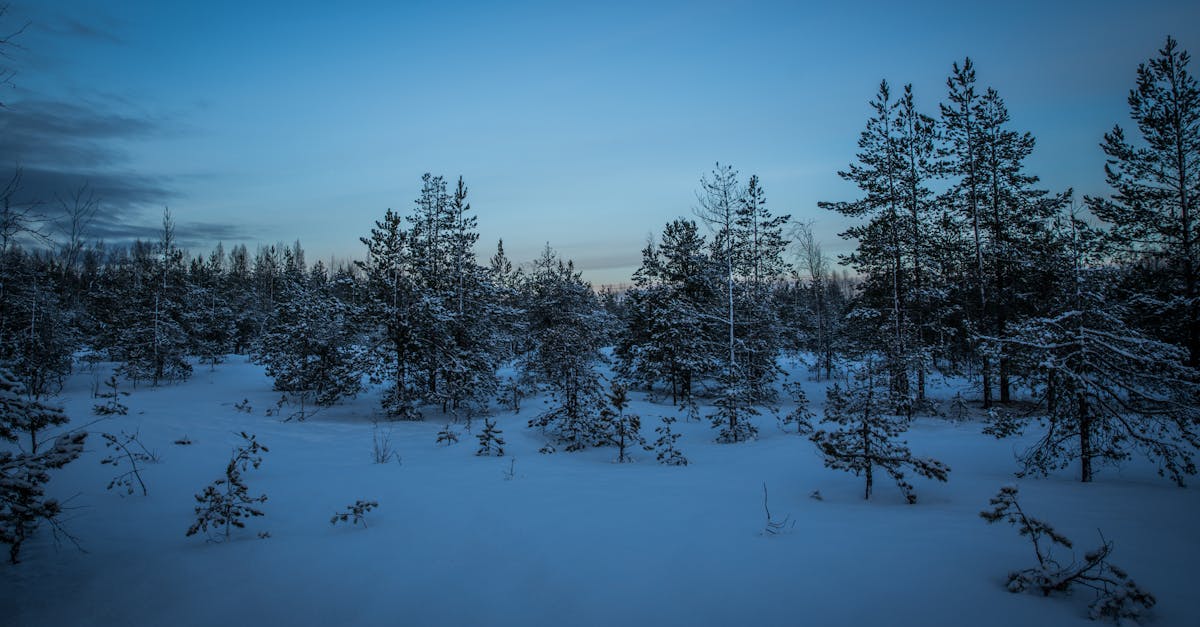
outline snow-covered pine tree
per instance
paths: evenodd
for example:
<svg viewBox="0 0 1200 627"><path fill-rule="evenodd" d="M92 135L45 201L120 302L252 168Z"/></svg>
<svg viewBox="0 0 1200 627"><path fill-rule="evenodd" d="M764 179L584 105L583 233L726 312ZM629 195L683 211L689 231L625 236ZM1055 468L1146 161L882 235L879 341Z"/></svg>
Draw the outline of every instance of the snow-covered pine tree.
<svg viewBox="0 0 1200 627"><path fill-rule="evenodd" d="M123 488L128 496L133 494L135 481L144 496L148 496L148 490L141 476L142 464L158 461L157 453L148 450L141 441L138 432L128 433L123 431L118 435L104 432L100 433L106 447L113 452L102 459L101 464L111 465L115 468L120 468L122 464L128 465L128 469L120 472L110 480L107 489L111 490L115 487Z"/></svg>
<svg viewBox="0 0 1200 627"><path fill-rule="evenodd" d="M618 361L617 369L624 379L649 388L660 382L670 385L673 404L691 395L693 382L713 372L717 365L714 359L714 338L720 335L721 320L703 313L712 309L717 301L715 267L707 255L705 243L694 222L677 219L666 226L658 244L649 243L643 251L642 266L634 273L634 287L626 292L623 309L623 328L614 351Z"/></svg>
<svg viewBox="0 0 1200 627"><path fill-rule="evenodd" d="M963 229L967 234L967 260L961 266L969 272L968 292L961 294L963 304L967 306L967 332L979 335L987 306L988 281L985 267L986 227L984 221L986 176L983 171L982 127L979 117L980 97L976 90L976 76L972 60L967 57L962 64L955 62L947 82L947 102L940 105L941 127L945 144L940 151L941 160L940 169L943 176L951 179L951 185L939 199L939 203L950 208L947 221L954 230ZM994 363L989 354L979 351L974 342L971 347L981 361L982 397L984 408L990 408L993 402Z"/></svg>
<svg viewBox="0 0 1200 627"><path fill-rule="evenodd" d="M714 404L716 411L708 416L713 427L718 430L716 441L724 443L732 443L748 441L757 437L758 430L750 419L760 413L754 402L754 393L741 369L737 368L732 371L732 376L722 375L720 379L720 393Z"/></svg>
<svg viewBox="0 0 1200 627"><path fill-rule="evenodd" d="M93 413L102 416L127 415L128 411L128 407L119 399L123 396L129 396L129 392L126 392L119 389L119 383L115 372L103 384L108 389L97 396L105 401L101 404L97 404L93 406Z"/></svg>
<svg viewBox="0 0 1200 627"><path fill-rule="evenodd" d="M1086 198L1092 213L1112 226L1110 235L1126 255L1133 256L1145 278L1137 283L1147 302L1144 318L1156 321L1158 338L1187 347L1187 363L1194 368L1200 367L1200 233L1200 84L1188 70L1191 55L1179 48L1177 41L1169 36L1157 56L1138 66L1135 88L1129 92L1128 104L1141 141L1133 144L1119 125L1105 135L1101 146L1107 156L1106 179L1113 192L1110 198Z"/></svg>
<svg viewBox="0 0 1200 627"><path fill-rule="evenodd" d="M911 393L910 374L915 363L913 351L913 324L909 314L912 288L909 253L912 249L905 241L911 230L907 227L902 176L907 171L897 126L897 114L900 103L893 99L888 81L881 81L875 98L870 102L872 113L858 141L857 162L837 174L845 180L855 183L864 194L861 198L848 202L820 202L819 206L853 218L864 218L865 222L853 225L841 237L859 241L855 253L842 258L842 263L854 267L863 278L857 301L857 309L872 312L870 327L860 338L860 351L882 354L887 369L890 397L905 406Z"/></svg>
<svg viewBox="0 0 1200 627"><path fill-rule="evenodd" d="M233 528L244 528L246 519L266 515L257 506L267 500L267 495L251 496L242 476L251 468L258 469L262 462L262 453L269 452L268 448L257 441L256 436L241 432L242 443L235 448L225 469L224 476L216 480L194 497L199 504L194 508L198 519L187 529L186 536L191 536L203 530L211 541L229 540Z"/></svg>
<svg viewBox="0 0 1200 627"><path fill-rule="evenodd" d="M53 267L50 259L33 253L28 253L16 246L10 246L0 257L0 363L6 364L25 386L26 392L38 399L59 391L64 377L71 372L73 353L79 345L79 332L72 313L66 308L60 294L60 272Z"/></svg>
<svg viewBox="0 0 1200 627"><path fill-rule="evenodd" d="M499 239L496 252L491 258L489 264L489 279L493 289L493 298L495 309L492 322L496 336L501 348L499 355L505 361L512 359L523 352L522 330L524 322L520 300L520 290L524 280L523 270L514 267L504 250L503 241Z"/></svg>
<svg viewBox="0 0 1200 627"><path fill-rule="evenodd" d="M454 266L451 260L451 238L456 229L455 216L445 177L426 173L422 177L422 189L414 204L414 211L407 218L411 226L409 232L410 268L418 296L411 314L411 321L415 328L417 350L414 356L416 362L417 390L423 400L440 404L447 399L442 383L445 370L454 359L455 348L452 327L455 316L455 302L452 291Z"/></svg>
<svg viewBox="0 0 1200 627"><path fill-rule="evenodd" d="M479 448L476 453L477 456L504 456L504 449L505 441L501 436L503 431L498 428L495 421L488 418L484 418L485 423L483 431L476 436L480 443Z"/></svg>
<svg viewBox="0 0 1200 627"><path fill-rule="evenodd" d="M162 233L159 241L153 245L135 241L132 252L132 272L120 286L122 293L118 300L123 306L117 316L115 358L123 362L118 371L133 381L148 381L155 386L162 382L178 381L190 377L192 369L186 358L188 335L182 321L185 313L183 251L177 247L173 220L169 211L164 211Z"/></svg>
<svg viewBox="0 0 1200 627"><path fill-rule="evenodd" d="M1045 596L1055 593L1069 593L1076 585L1095 591L1095 597L1090 606L1090 618L1110 618L1119 624L1125 618L1140 620L1146 611L1156 604L1156 598L1136 584L1123 569L1107 562L1114 545L1101 534L1102 546L1085 554L1083 561L1072 560L1066 565L1054 558L1054 545L1069 549L1073 546L1070 540L1057 532L1047 523L1026 514L1017 501L1018 489L1014 486L1004 486L997 495L990 500L991 509L979 513L989 524L1003 521L1018 528L1020 535L1030 538L1038 563L1036 567L1010 572L1006 586L1009 591L1015 593L1033 589Z"/></svg>
<svg viewBox="0 0 1200 627"><path fill-rule="evenodd" d="M24 541L30 537L40 522L47 522L59 533L65 533L58 516L62 513L62 504L57 499L45 497L45 485L50 479L49 471L61 468L81 456L87 432L73 432L58 436L50 447L35 453L15 453L8 451L0 451L0 542L9 545L9 561L16 565Z"/></svg>
<svg viewBox="0 0 1200 627"><path fill-rule="evenodd" d="M1184 476L1197 473L1194 457L1200 445L1200 414L1195 399L1200 397L1200 382L1195 371L1183 365L1187 354L1179 347L1149 338L1128 324L1126 307L1111 291L1114 268L1106 262L1101 235L1073 214L1060 224L1063 246L1062 295L1047 316L1031 319L1015 328L1007 339L1000 339L1025 361L1034 365L1036 411L1000 412L988 431L1000 438L1021 432L1035 422L1043 432L1019 457L1024 473L1044 474L1079 460L1081 481L1090 482L1094 476L1096 463L1118 463L1138 452L1158 465L1160 474L1183 486Z"/></svg>
<svg viewBox="0 0 1200 627"><path fill-rule="evenodd" d="M810 437L824 456L826 467L846 471L865 478L864 498L870 499L873 489L875 467L881 468L896 482L908 503L916 503L917 497L905 474L906 467L919 476L946 482L950 469L939 461L914 456L904 441L896 439L908 428L908 421L893 412L895 400L889 397L890 387L885 382L881 366L871 358L867 358L859 369L850 376L845 387L837 383L827 390L824 423L835 425L832 430L819 429Z"/></svg>
<svg viewBox="0 0 1200 627"><path fill-rule="evenodd" d="M458 443L458 434L448 422L436 435L435 444L446 444L447 446Z"/></svg>
<svg viewBox="0 0 1200 627"><path fill-rule="evenodd" d="M231 310L232 338L232 352L241 355L247 354L255 344L261 332L261 322L259 318L254 289L254 278L248 250L244 243L233 247L228 255L228 260L220 291L220 302L227 304Z"/></svg>
<svg viewBox="0 0 1200 627"><path fill-rule="evenodd" d="M362 524L364 528L367 528L366 517L366 513L378 507L378 502L358 499L354 504L347 506L345 511L341 512L336 512L331 518L331 525L335 525L339 522L348 522L353 525Z"/></svg>
<svg viewBox="0 0 1200 627"><path fill-rule="evenodd" d="M809 407L809 400L801 383L797 382L784 383L784 388L790 396L794 406L791 411L779 420L785 428L792 424L797 434L810 434L813 430L813 420L816 416Z"/></svg>
<svg viewBox="0 0 1200 627"><path fill-rule="evenodd" d="M989 321L982 327L993 337L1006 337L1009 327L1022 319L1030 308L1041 303L1025 303L1021 295L1033 293L1045 277L1034 264L1037 260L1036 250L1053 216L1064 204L1069 196L1052 195L1034 187L1039 178L1025 172L1024 162L1032 153L1036 142L1030 132L1020 133L1009 129L1010 116L1004 102L994 89L988 88L980 100L977 115L980 125L981 172L985 180L985 206L982 223L986 231L986 248L985 267L988 284L984 314ZM995 356L999 401L1007 404L1011 399L1011 379L1020 373L1013 372L1013 362L1001 343Z"/></svg>
<svg viewBox="0 0 1200 627"><path fill-rule="evenodd" d="M721 267L723 285L722 292L724 327L723 340L719 345L723 346L721 362L725 381L733 382L737 368L736 281L739 241L734 232L737 225L738 211L743 202L744 192L738 180L738 172L728 165L722 166L717 162L712 174L701 178L701 191L698 195L697 215L715 235L710 245L713 262Z"/></svg>
<svg viewBox="0 0 1200 627"><path fill-rule="evenodd" d="M782 346L780 327L773 304L774 287L785 275L787 267L782 255L788 244L783 235L783 227L790 219L790 215L774 216L768 208L764 190L757 175L751 175L736 211L735 227L732 232L736 243L734 247L736 271L740 279L737 300L741 330L739 334L741 359L739 363L755 402L772 401L776 395L773 385L780 371L776 361Z"/></svg>
<svg viewBox="0 0 1200 627"><path fill-rule="evenodd" d="M448 313L446 362L439 368L444 387L439 394L444 411L471 416L485 411L489 402L499 388L496 370L507 351L506 325L498 322L510 317L508 305L503 302L502 288L496 284L490 270L476 263L474 247L478 239L477 220L467 199L468 189L460 176L449 204L450 221L446 247L447 251L445 288Z"/></svg>
<svg viewBox="0 0 1200 627"><path fill-rule="evenodd" d="M526 326L532 349L520 358L519 366L535 380L550 388L553 397L547 410L529 421L529 426L539 428L552 436L570 452L603 443L608 439L599 413L604 404L600 375L596 368L606 360L601 351L607 318L590 286L584 282L572 263L560 260L548 244L535 263L526 284Z"/></svg>
<svg viewBox="0 0 1200 627"><path fill-rule="evenodd" d="M936 200L930 186L938 175L936 141L938 132L936 121L918 110L911 84L906 84L896 107L894 123L896 144L902 165L897 178L904 213L904 244L908 249L910 268L908 300L913 331L910 339L911 361L916 376L914 402L918 406L926 406L926 377L932 365L934 331L946 317L951 304L944 299L950 279L937 274L930 234L933 229Z"/></svg>
<svg viewBox="0 0 1200 627"><path fill-rule="evenodd" d="M367 248L366 259L354 262L364 275L366 304L364 314L368 332L375 338L372 344L373 379L390 382L390 389L383 395L382 406L389 416L410 420L420 419L416 384L416 354L420 348L413 320L419 295L412 271L412 254L408 246L409 234L402 228L403 220L399 214L389 209L382 220L376 222L369 238L359 238Z"/></svg>
<svg viewBox="0 0 1200 627"><path fill-rule="evenodd" d="M82 453L87 432L73 432L57 436L49 447L42 447L38 437L45 428L65 424L69 420L59 409L29 398L22 385L10 370L0 367L0 441L17 444L23 435L29 434L31 440L28 452L0 451L0 542L10 546L9 556L12 563L18 563L22 544L43 520L60 532L61 528L58 516L63 509L56 499L45 497L44 486L50 479L49 471L63 467Z"/></svg>
<svg viewBox="0 0 1200 627"><path fill-rule="evenodd" d="M627 453L627 449L637 446L645 447L645 441L641 434L641 421L639 415L627 412L629 401L626 387L617 382L613 382L607 395L608 405L601 410L601 417L607 424L603 429L608 433L611 443L618 447L618 463L633 461L632 457Z"/></svg>
<svg viewBox="0 0 1200 627"><path fill-rule="evenodd" d="M31 397L26 387L11 370L0 366L0 439L16 443L24 449L25 445L19 440L26 438L28 443L27 450L31 453L37 453L45 438L45 430L66 424L69 420L60 407L48 404Z"/></svg>
<svg viewBox="0 0 1200 627"><path fill-rule="evenodd" d="M659 463L667 465L684 466L689 463L687 459L675 446L680 434L674 432L671 425L676 422L675 416L663 416L661 425L655 428L655 432L658 436L653 445L653 449L656 453L656 457Z"/></svg>
<svg viewBox="0 0 1200 627"><path fill-rule="evenodd" d="M266 366L268 376L274 377L275 389L292 394L299 403L299 419L304 420L307 405L329 406L346 397L353 397L361 388L362 372L361 357L355 346L355 328L352 322L357 316L356 308L336 296L322 269L319 273L298 279L285 278L267 331L262 338L254 359Z"/></svg>
<svg viewBox="0 0 1200 627"><path fill-rule="evenodd" d="M225 300L221 283L224 276L224 250L219 243L206 260L198 257L193 260L189 267L187 299L188 305L185 322L188 329L191 345L190 352L213 369L234 348L235 324L235 313Z"/></svg>

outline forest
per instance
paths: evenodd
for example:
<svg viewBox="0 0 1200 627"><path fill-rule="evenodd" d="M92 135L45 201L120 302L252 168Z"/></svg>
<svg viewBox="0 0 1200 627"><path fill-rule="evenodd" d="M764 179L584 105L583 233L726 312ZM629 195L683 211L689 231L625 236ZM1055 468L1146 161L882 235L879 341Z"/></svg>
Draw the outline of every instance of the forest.
<svg viewBox="0 0 1200 627"><path fill-rule="evenodd" d="M1001 441L1020 485L1066 477L1069 484L1105 482L1126 466L1151 469L1188 503L1200 444L1200 175L1200 86L1189 72L1190 56L1170 37L1132 76L1128 115L1097 139L1106 158L1107 195L1078 197L1072 189L1045 189L1026 165L1037 139L1013 125L1005 101L967 58L953 64L941 95L881 83L869 102L854 161L836 172L859 189L855 197L821 202L819 211L846 219L853 252L831 259L808 223L770 204L763 179L720 162L698 180L693 213L668 222L645 247L629 287L595 287L550 245L535 260L510 260L502 242L481 242L467 180L427 172L407 212L388 210L363 230L355 260L310 262L300 242L185 251L169 209L156 239L106 244L89 231L100 202L88 187L61 191L51 220L45 205L21 201L22 169L15 167L0 190L0 538L10 551L3 578L28 565L26 546L61 535L84 544L52 479L99 447L116 474L108 488L149 495L143 475L157 460L136 430L108 433L105 420L126 416L134 401L249 362L266 375L270 419L296 429L323 422L372 421L377 458L390 459L385 430L425 422L438 432L421 445L449 447L470 436L472 457L501 457L518 432L549 460L597 449L613 461L688 467L690 441L753 448L787 432L790 452L855 476L854 498L874 501L894 484L903 503L921 509L927 488L956 481L957 465L917 454L904 439L922 420L973 424L975 441ZM1010 523L1034 545L1037 562L1008 576L1008 591L1085 589L1092 618L1139 619L1156 604L1155 597L1109 560L1111 541L1080 559L1054 561L1048 550L1071 541L1020 508L1015 485L996 483L984 520ZM269 508L242 483L271 454L244 426L222 478L195 496L195 523L186 532L227 540ZM372 509L400 506L367 498L334 515L334 523L365 523ZM794 533L798 521L773 517L765 482L761 494L768 535ZM182 537L186 519L170 523ZM59 559L40 549L35 560Z"/></svg>

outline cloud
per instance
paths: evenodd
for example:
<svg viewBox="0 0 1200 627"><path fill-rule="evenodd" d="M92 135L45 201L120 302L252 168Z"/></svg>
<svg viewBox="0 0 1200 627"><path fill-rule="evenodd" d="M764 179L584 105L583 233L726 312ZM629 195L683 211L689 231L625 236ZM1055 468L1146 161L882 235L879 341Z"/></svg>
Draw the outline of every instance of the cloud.
<svg viewBox="0 0 1200 627"><path fill-rule="evenodd" d="M144 174L127 168L128 158L122 147L130 143L168 133L164 120L114 111L100 105L40 99L25 99L0 110L0 158L10 161L0 164L0 178L7 181L13 169L21 168L20 186L13 198L17 203L38 205L39 212L52 221L63 216L59 198L67 198L85 186L98 201L98 210L89 228L88 237L114 244L126 243L136 239L157 239L161 231L160 217L162 209L180 196L170 177ZM206 246L214 240L247 240L243 229L224 224L189 222L177 225L177 235L182 246Z"/></svg>
<svg viewBox="0 0 1200 627"><path fill-rule="evenodd" d="M109 166L125 161L125 155L115 145L121 142L151 137L163 131L161 123L142 116L134 116L108 111L94 104L28 99L10 103L0 113L0 155L6 155L30 166L58 169L91 169Z"/></svg>
<svg viewBox="0 0 1200 627"><path fill-rule="evenodd" d="M41 212L53 219L58 212L57 198L68 196L86 184L102 203L93 226L94 230L107 236L126 233L128 225L138 221L144 210L166 204L175 195L168 180L129 171L121 167L128 159L119 147L121 143L148 137L160 132L159 124L151 119L113 112L84 103L66 102L42 99L27 99L10 104L0 112L0 154L9 163L0 163L0 172L6 181L12 169L21 168L20 186L13 198L17 203L39 204Z"/></svg>

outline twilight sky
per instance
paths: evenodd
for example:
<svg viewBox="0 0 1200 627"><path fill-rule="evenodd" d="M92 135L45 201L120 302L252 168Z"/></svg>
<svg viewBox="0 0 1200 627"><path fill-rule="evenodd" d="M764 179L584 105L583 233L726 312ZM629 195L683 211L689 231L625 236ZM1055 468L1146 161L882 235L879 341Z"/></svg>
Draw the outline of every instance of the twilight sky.
<svg viewBox="0 0 1200 627"><path fill-rule="evenodd" d="M857 191L835 175L851 161L878 82L911 83L925 112L935 115L952 61L972 56L981 86L995 86L1006 100L1016 129L1032 131L1039 141L1029 167L1052 190L1073 186L1082 193L1104 193L1100 136L1116 122L1129 128L1125 101L1137 64L1154 55L1169 33L1200 56L1200 1L876 3L718 2L206 2L15 0L0 24L3 33L30 22L9 62L19 71L13 88L0 91L0 167L23 164L27 192L49 202L87 179L105 201L93 233L110 241L154 234L164 205L172 209L181 239L197 253L216 244L302 241L310 259L359 256L359 240L388 207L409 211L425 171L466 178L482 235L478 253L485 260L501 236L512 259L527 262L547 240L596 283L624 282L636 266L647 235L677 216L690 216L699 179L717 160L761 177L772 210L815 222L818 234L831 253L847 248L835 235L845 224L815 202L853 198Z"/></svg>

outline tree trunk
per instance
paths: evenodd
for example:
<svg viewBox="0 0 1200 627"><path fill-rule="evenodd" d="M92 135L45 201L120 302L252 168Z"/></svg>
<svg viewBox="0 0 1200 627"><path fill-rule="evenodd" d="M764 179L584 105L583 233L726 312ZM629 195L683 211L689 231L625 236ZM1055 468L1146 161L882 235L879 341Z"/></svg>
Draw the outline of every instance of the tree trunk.
<svg viewBox="0 0 1200 627"><path fill-rule="evenodd" d="M1081 481L1087 483L1092 481L1093 473L1091 461L1094 454L1092 449L1091 434L1092 421L1086 397L1081 393L1078 402L1080 442Z"/></svg>

